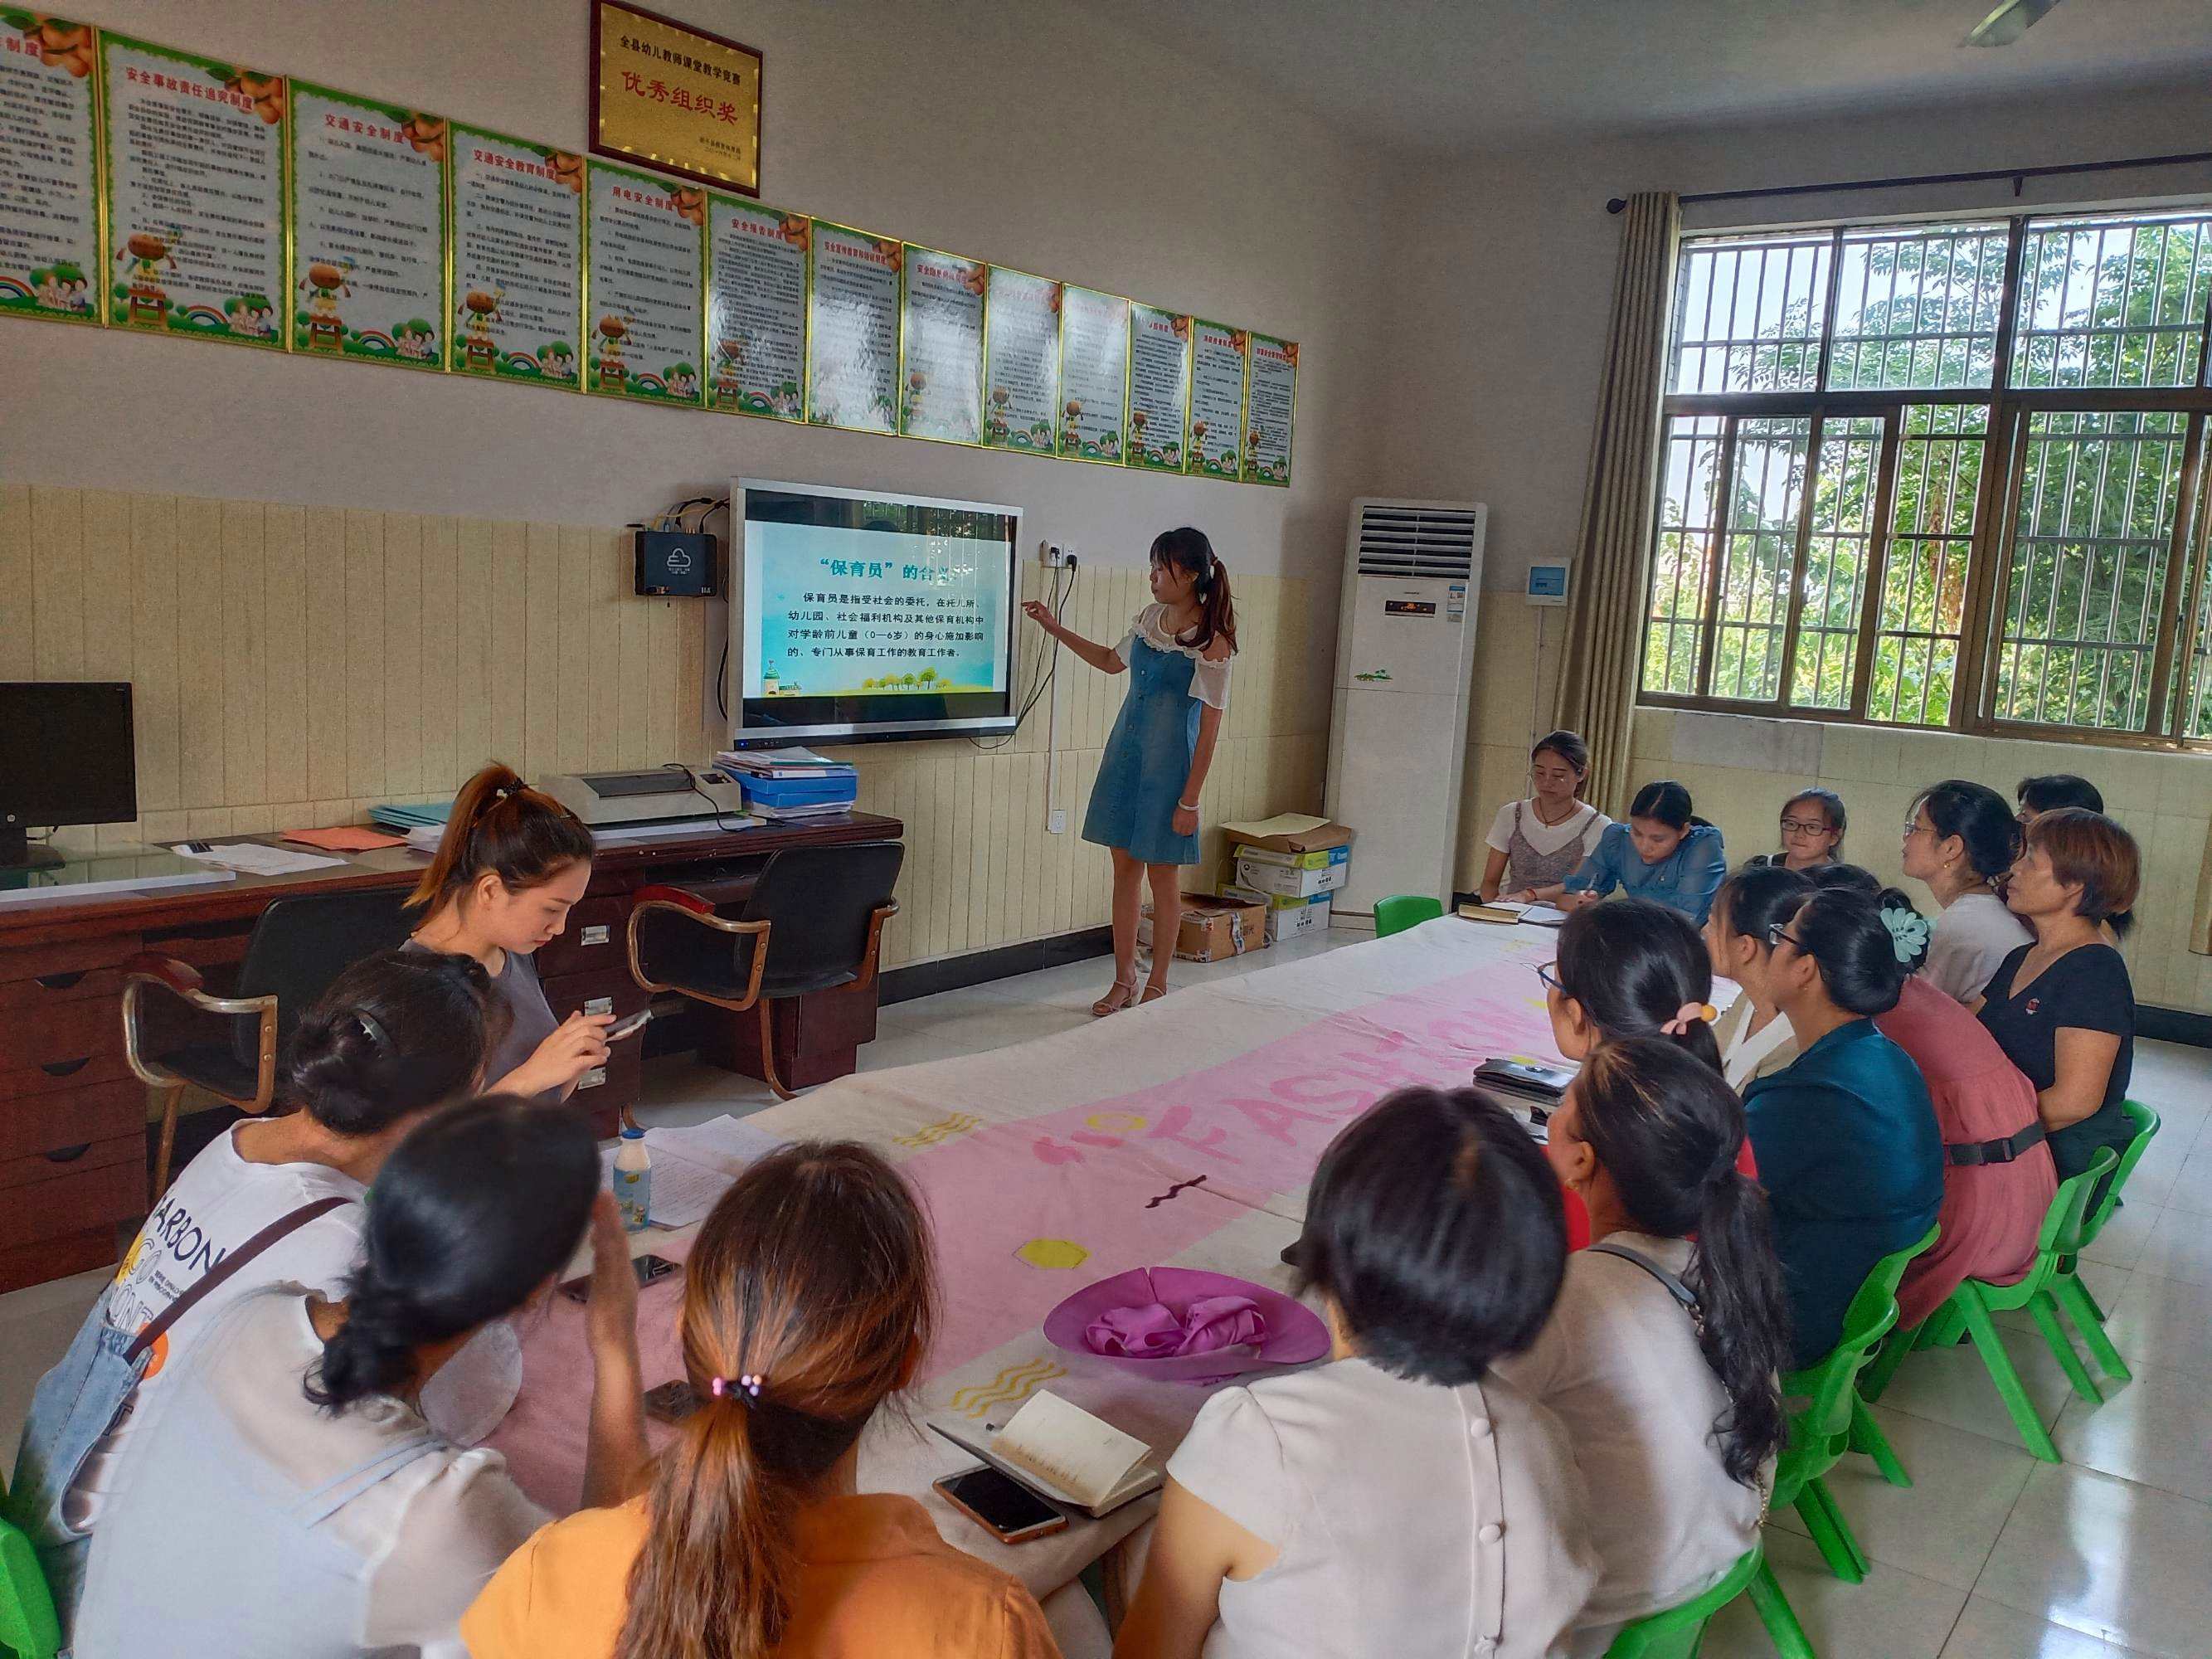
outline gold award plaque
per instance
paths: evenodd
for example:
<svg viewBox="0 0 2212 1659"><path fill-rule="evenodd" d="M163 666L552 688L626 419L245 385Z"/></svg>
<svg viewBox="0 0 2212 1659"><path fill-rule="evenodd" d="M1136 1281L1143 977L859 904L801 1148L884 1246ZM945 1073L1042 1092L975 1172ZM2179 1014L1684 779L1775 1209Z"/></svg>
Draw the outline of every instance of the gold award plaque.
<svg viewBox="0 0 2212 1659"><path fill-rule="evenodd" d="M615 0L592 0L592 149L597 154L637 162L757 197L759 191L761 53L755 49Z"/></svg>

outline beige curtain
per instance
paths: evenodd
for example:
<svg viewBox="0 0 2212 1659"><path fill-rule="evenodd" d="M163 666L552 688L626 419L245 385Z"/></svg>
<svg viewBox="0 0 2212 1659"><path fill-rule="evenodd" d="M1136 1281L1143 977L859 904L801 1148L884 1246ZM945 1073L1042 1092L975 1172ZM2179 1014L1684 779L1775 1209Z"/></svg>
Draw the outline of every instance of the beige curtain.
<svg viewBox="0 0 2212 1659"><path fill-rule="evenodd" d="M2212 836L2208 836L2208 842L2202 861L2187 947L2194 954L2212 956ZM2148 891L2138 900L2137 909L2142 910L2148 897Z"/></svg>
<svg viewBox="0 0 2212 1659"><path fill-rule="evenodd" d="M1573 574L1575 590L1558 698L1558 723L1583 734L1593 759L1584 797L1614 816L1624 810L1632 768L1632 723L1642 658L1663 362L1679 230L1679 202L1671 192L1631 196L1624 213L1622 246Z"/></svg>

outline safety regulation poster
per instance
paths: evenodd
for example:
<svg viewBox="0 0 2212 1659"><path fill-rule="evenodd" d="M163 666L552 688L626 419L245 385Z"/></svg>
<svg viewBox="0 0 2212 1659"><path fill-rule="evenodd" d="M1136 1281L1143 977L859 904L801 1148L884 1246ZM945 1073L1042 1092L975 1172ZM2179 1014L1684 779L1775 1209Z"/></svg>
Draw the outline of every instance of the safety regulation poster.
<svg viewBox="0 0 2212 1659"><path fill-rule="evenodd" d="M811 219L719 192L710 192L708 293L708 403L715 409L793 422L801 421Z"/></svg>
<svg viewBox="0 0 2212 1659"><path fill-rule="evenodd" d="M981 441L984 308L987 269L984 263L909 244L903 248L902 364L899 431L903 435L974 445Z"/></svg>
<svg viewBox="0 0 2212 1659"><path fill-rule="evenodd" d="M460 372L578 390L582 286L584 161L580 156L456 123L451 130L453 290L448 319L452 368Z"/></svg>
<svg viewBox="0 0 2212 1659"><path fill-rule="evenodd" d="M706 192L695 186L673 186L665 179L596 161L587 164L586 295L590 360L586 370L587 392L635 399L696 405L702 402L701 329L703 313L702 252Z"/></svg>
<svg viewBox="0 0 2212 1659"><path fill-rule="evenodd" d="M817 219L814 224L808 335L808 421L814 424L887 434L896 430L902 243Z"/></svg>
<svg viewBox="0 0 2212 1659"><path fill-rule="evenodd" d="M986 405L983 441L988 447L1052 453L1059 397L1059 319L1062 286L1055 281L996 264L988 273Z"/></svg>
<svg viewBox="0 0 2212 1659"><path fill-rule="evenodd" d="M83 322L99 322L100 270L94 31L88 26L0 5L0 311Z"/></svg>

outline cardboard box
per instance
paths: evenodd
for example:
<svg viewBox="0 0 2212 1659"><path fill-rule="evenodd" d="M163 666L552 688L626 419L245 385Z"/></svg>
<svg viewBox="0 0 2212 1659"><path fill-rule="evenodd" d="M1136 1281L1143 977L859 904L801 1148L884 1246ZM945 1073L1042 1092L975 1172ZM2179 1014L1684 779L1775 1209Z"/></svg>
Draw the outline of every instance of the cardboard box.
<svg viewBox="0 0 2212 1659"><path fill-rule="evenodd" d="M1351 829L1312 815L1281 814L1272 819L1225 823L1220 827L1232 848L1249 846L1277 852L1304 853L1350 846L1355 834Z"/></svg>
<svg viewBox="0 0 2212 1659"><path fill-rule="evenodd" d="M1284 852L1246 845L1237 848L1236 858L1281 867L1304 870L1322 870L1348 863L1350 846L1345 845L1308 852Z"/></svg>
<svg viewBox="0 0 2212 1659"><path fill-rule="evenodd" d="M1318 868L1273 863L1240 851L1236 865L1234 885L1268 895L1301 899L1331 893L1343 887L1348 877L1348 863L1326 863Z"/></svg>
<svg viewBox="0 0 2212 1659"><path fill-rule="evenodd" d="M1265 895L1243 887L1226 885L1222 890L1223 896L1261 903L1266 907L1266 939L1271 944L1325 929L1330 925L1333 900L1326 894L1306 897Z"/></svg>
<svg viewBox="0 0 2212 1659"><path fill-rule="evenodd" d="M1182 896L1183 909L1173 954L1178 959L1201 962L1221 960L1264 947L1268 942L1266 905L1241 898L1186 893ZM1139 945L1149 947L1153 942L1153 915L1148 903L1139 921Z"/></svg>

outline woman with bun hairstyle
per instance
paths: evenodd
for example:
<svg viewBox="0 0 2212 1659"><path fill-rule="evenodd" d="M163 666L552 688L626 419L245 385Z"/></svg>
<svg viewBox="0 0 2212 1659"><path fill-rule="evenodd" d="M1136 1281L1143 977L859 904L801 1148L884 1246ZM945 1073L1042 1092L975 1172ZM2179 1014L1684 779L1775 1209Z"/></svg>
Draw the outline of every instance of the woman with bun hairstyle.
<svg viewBox="0 0 2212 1659"><path fill-rule="evenodd" d="M1693 813L1690 793L1679 781L1662 781L1644 785L1632 801L1628 822L1607 826L1594 851L1563 883L1562 908L1590 904L1616 890L1668 905L1702 927L1728 867L1720 830Z"/></svg>
<svg viewBox="0 0 2212 1659"><path fill-rule="evenodd" d="M1936 1220L1943 1194L1943 1151L1926 1084L1909 1055L1875 1026L1875 1018L1893 1010L1926 944L1927 923L1909 913L1887 913L1868 895L1831 889L1814 892L1788 919L1770 927L1769 985L1802 1052L1787 1069L1749 1082L1742 1095L1751 1139L1769 1198L1792 1310L1794 1368L1814 1364L1835 1346L1849 1304L1876 1260L1917 1241Z"/></svg>
<svg viewBox="0 0 2212 1659"><path fill-rule="evenodd" d="M478 771L459 792L435 855L407 901L424 913L410 941L414 948L466 955L481 963L489 978L493 1000L505 1010L504 1032L495 1042L486 1066L486 1085L494 1091L557 1101L572 1093L584 1073L605 1062L612 1015L577 1012L556 1023L539 981L533 953L562 933L568 911L581 898L590 880L594 845L590 831L567 807L526 785L511 769L495 762Z"/></svg>
<svg viewBox="0 0 2212 1659"><path fill-rule="evenodd" d="M1923 972L1932 983L1963 1004L1972 1006L2006 955L2028 940L2028 930L1997 892L2019 852L2020 829L2012 810L1994 789L1964 780L1948 780L1932 786L1916 801L1905 828L1900 862L1905 877L1926 883L1942 914L1936 919Z"/></svg>
<svg viewBox="0 0 2212 1659"><path fill-rule="evenodd" d="M1741 1090L1754 1079L1780 1072L1794 1062L1800 1049L1770 977L1772 928L1790 918L1815 888L1811 877L1779 864L1750 865L1732 875L1717 895L1703 933L1714 974L1735 982L1741 993L1720 1017L1714 1030L1729 1086Z"/></svg>
<svg viewBox="0 0 2212 1659"><path fill-rule="evenodd" d="M1559 1654L1598 1573L1573 1446L1559 1418L1497 1368L1539 1338L1559 1294L1566 1260L1559 1182L1516 1118L1479 1090L1413 1087L1390 1093L1336 1136L1315 1171L1295 1255L1331 1329L1329 1361L1297 1372L1254 1378L1213 1392L1169 1462L1156 1536L1114 1650L1119 1659L1236 1659L1461 1654L1522 1659Z"/></svg>
<svg viewBox="0 0 2212 1659"><path fill-rule="evenodd" d="M1103 750L1082 830L1083 840L1108 848L1112 858L1115 982L1091 1008L1098 1018L1164 995L1181 915L1181 866L1198 862L1199 799L1212 763L1225 708L1237 629L1226 570L1203 532L1184 526L1161 533L1151 545L1148 564L1152 603L1139 610L1120 643L1109 646L1077 635L1042 601L1025 603L1024 614L1088 665L1105 673L1130 675L1129 690ZM1148 981L1140 994L1135 979L1137 932L1146 889L1152 898L1154 947Z"/></svg>
<svg viewBox="0 0 2212 1659"><path fill-rule="evenodd" d="M2123 1108L2131 1073L2136 1008L2126 963L2100 930L2131 910L2140 887L2140 856L2133 836L2110 817L2077 807L2040 813L2027 828L2024 848L2007 883L2008 903L2033 930L2033 941L2012 951L1997 968L1977 1010L1981 1022L2034 1087L2059 1180L2087 1169L2100 1147L2124 1148L2136 1132Z"/></svg>
<svg viewBox="0 0 2212 1659"><path fill-rule="evenodd" d="M1602 1042L1635 1036L1665 1036L1717 1073L1722 1060L1715 1038L1711 963L1697 929L1679 910L1648 899L1626 899L1575 913L1559 930L1558 959L1536 969L1547 990L1547 1006L1559 1053L1568 1060L1582 1060Z"/></svg>
<svg viewBox="0 0 2212 1659"><path fill-rule="evenodd" d="M543 1528L500 1570L462 1622L471 1659L1047 1659L1058 1652L1035 1601L1018 1581L943 1541L926 1510L906 1496L858 1492L859 1440L871 1418L913 1380L935 1330L940 1300L928 1222L907 1182L874 1152L849 1141L788 1146L751 1165L714 1206L687 1262L680 1329L684 1371L700 1402L635 1487Z"/></svg>
<svg viewBox="0 0 2212 1659"><path fill-rule="evenodd" d="M148 1407L165 1390L175 1364L239 1298L270 1284L287 1281L335 1295L358 1256L366 1188L402 1136L434 1108L475 1088L487 1048L487 982L481 967L465 957L390 951L349 968L299 1019L289 1042L279 1093L300 1110L240 1121L208 1144L161 1198L64 1361L39 1384L9 1498L14 1516L40 1544L65 1617L82 1574L85 1535L100 1525L118 1461ZM471 1356L471 1374L492 1384L471 1412L438 1390L426 1407L450 1434L473 1438L487 1432L512 1401L520 1359L510 1334ZM145 1351L143 1376L118 1358L155 1320L170 1320ZM195 1289L220 1263L240 1263L205 1293ZM273 1226L286 1230L249 1255L246 1247ZM107 1409L87 1405L112 1395Z"/></svg>
<svg viewBox="0 0 2212 1659"><path fill-rule="evenodd" d="M1495 1369L1560 1418L1590 1494L1590 1535L1604 1571L1577 1620L1571 1653L1603 1655L1621 1623L1686 1601L1716 1583L1755 1541L1785 1424L1776 1376L1790 1358L1789 1311L1764 1195L1737 1164L1746 1131L1736 1095L1710 1067L1665 1040L1638 1037L1605 1042L1591 1054L1549 1124L1547 1158L1563 1187L1580 1195L1589 1218L1593 1245L1570 1255L1559 1297L1537 1342Z"/></svg>
<svg viewBox="0 0 2212 1659"><path fill-rule="evenodd" d="M476 1332L547 1293L590 1227L593 1262L590 1312L599 1374L585 1481L587 1503L619 1488L644 1455L635 1332L635 1280L589 1126L574 1112L512 1097L489 1097L444 1109L412 1129L379 1170L367 1209L361 1261L337 1299L289 1284L264 1288L233 1304L181 1363L151 1419L127 1450L93 1554L76 1650L80 1658L358 1659L398 1652L459 1659L459 1618L495 1569L546 1517L514 1484L499 1452L457 1448L424 1419L422 1391Z"/></svg>
<svg viewBox="0 0 2212 1659"><path fill-rule="evenodd" d="M1578 797L1590 765L1587 745L1577 733L1560 729L1540 738L1530 751L1530 796L1501 805L1486 842L1490 854L1479 891L1485 901L1551 902L1561 896L1564 882L1593 851L1611 820Z"/></svg>

